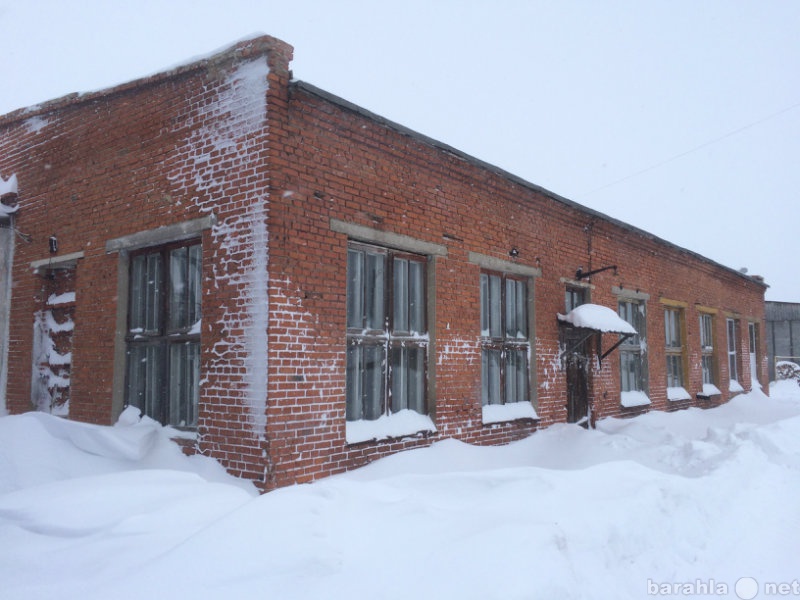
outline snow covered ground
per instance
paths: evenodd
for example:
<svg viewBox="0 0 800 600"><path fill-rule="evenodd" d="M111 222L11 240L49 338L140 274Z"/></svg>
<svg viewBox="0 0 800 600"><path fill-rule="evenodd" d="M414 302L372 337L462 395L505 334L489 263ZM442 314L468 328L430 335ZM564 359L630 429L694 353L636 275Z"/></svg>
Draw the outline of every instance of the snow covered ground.
<svg viewBox="0 0 800 600"><path fill-rule="evenodd" d="M4 599L238 599L242 598L309 599L611 599L698 596L740 598L800 595L800 387L786 381L771 389L771 399L758 392L738 397L718 409L648 414L632 420L604 419L593 432L569 425L552 426L523 441L504 447L475 448L452 440L390 457L351 473L258 496L251 485L231 478L209 458L183 456L159 425L126 412L115 427L96 427L35 413L0 418L0 596Z"/></svg>

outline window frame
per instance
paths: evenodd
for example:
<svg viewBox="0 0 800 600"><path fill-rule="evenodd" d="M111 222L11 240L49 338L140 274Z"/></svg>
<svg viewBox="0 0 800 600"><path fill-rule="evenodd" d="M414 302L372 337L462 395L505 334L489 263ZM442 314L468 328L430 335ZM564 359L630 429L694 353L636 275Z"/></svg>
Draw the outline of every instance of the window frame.
<svg viewBox="0 0 800 600"><path fill-rule="evenodd" d="M501 406L523 402L531 402L532 387L531 382L531 351L530 278L524 275L483 268L480 273L480 297L481 397L481 406ZM497 288L500 295L496 302L498 313L497 330L493 330L495 325L493 317L492 281L498 281ZM513 282L515 313L512 323L508 315L510 307L509 292L509 282ZM515 335L510 335L509 326L523 322L523 331L517 326ZM495 357L496 368L490 362L491 357ZM509 391L512 386L517 392ZM519 356L525 357L520 361Z"/></svg>
<svg viewBox="0 0 800 600"><path fill-rule="evenodd" d="M202 296L203 245L200 238L192 238L131 251L128 257L126 323L124 338L125 352L124 406L132 405L138 407L143 413L160 422L180 429L193 430L197 428L199 413L201 336ZM146 282L155 286L156 302L149 307L158 313L155 328L140 327L135 313L141 309L142 296L147 296L146 292L142 293L135 278L141 275L136 266L138 260L144 257L158 257L160 268L158 279ZM187 291L183 301L174 303L174 294L180 287L174 284L175 269L173 261L174 253L186 248L185 277L179 291ZM176 325L174 318L176 314L175 307L183 306L186 311L186 322ZM144 370L134 377L136 356L143 356ZM181 358L181 350L188 350L189 354ZM131 398L136 392L138 399ZM154 359L158 364L150 364Z"/></svg>
<svg viewBox="0 0 800 600"><path fill-rule="evenodd" d="M702 312L699 315L701 362L702 384L716 386L718 382L717 370L716 366L717 362L716 354L715 333L716 320L714 313Z"/></svg>
<svg viewBox="0 0 800 600"><path fill-rule="evenodd" d="M665 345L666 367L666 382L667 388L686 388L686 355L684 317L684 310L679 307L666 306L664 310L665 322Z"/></svg>
<svg viewBox="0 0 800 600"><path fill-rule="evenodd" d="M646 309L646 301L638 298L624 297L618 297L618 315L625 321L632 325L638 334L625 338L619 346L620 360L620 393L631 392L643 392L646 396L649 392L649 379L646 346L647 342ZM630 388L631 377L626 375L625 366L633 363L638 366L634 376L636 387ZM629 318L627 307L631 307L630 315L638 315L634 318ZM627 306L623 313L623 305Z"/></svg>
<svg viewBox="0 0 800 600"><path fill-rule="evenodd" d="M726 350L728 369L728 380L739 383L739 346L742 344L737 344L737 340L739 331L739 320L732 317L726 317Z"/></svg>
<svg viewBox="0 0 800 600"><path fill-rule="evenodd" d="M751 383L758 384L759 380L758 374L760 353L759 349L760 329L760 324L754 321L748 321L748 333L749 353L750 375Z"/></svg>
<svg viewBox="0 0 800 600"><path fill-rule="evenodd" d="M429 257L413 252L351 240L347 244L347 311L346 320L347 364L345 388L346 422L372 421L407 408L426 416L430 411L430 400L428 392L430 340L430 317L428 313ZM367 272L366 268L361 271L361 280L356 285L353 260L354 253L363 256L365 267L368 256L382 256L380 304L380 323L368 320L367 305L377 309L377 304L368 305L366 295L369 290L363 278ZM422 289L414 293L408 278L406 290L397 288L399 280L396 273L400 264L406 264L410 274L412 264L418 267L415 280ZM365 349L380 349L371 362L381 359L380 372L365 369ZM406 317L399 312L398 293L409 292ZM360 326L355 321L354 304L358 300ZM401 378L396 372L398 366L411 369ZM372 394L365 388L372 372ZM417 392L412 401L410 382ZM407 320L409 326L401 328L398 322ZM418 373L416 381L408 376L410 372ZM358 299L354 296L354 285L358 286ZM398 390L403 390L403 397L398 398ZM412 310L418 322L413 323ZM413 303L410 299L411 295L417 296ZM410 365L412 361L416 364L416 370Z"/></svg>
<svg viewBox="0 0 800 600"><path fill-rule="evenodd" d="M590 302L590 288L587 286L581 286L568 283L565 287L565 314L568 314L572 310L586 303Z"/></svg>

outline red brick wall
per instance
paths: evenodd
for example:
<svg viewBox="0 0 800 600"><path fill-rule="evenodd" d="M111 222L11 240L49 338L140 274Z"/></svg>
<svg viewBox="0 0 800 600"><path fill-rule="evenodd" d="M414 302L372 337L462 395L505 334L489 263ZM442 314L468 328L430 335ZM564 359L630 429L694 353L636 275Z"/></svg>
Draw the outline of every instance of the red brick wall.
<svg viewBox="0 0 800 600"><path fill-rule="evenodd" d="M225 55L168 73L81 98L66 98L0 119L0 175L18 175L20 207L15 227L31 237L32 243L16 242L7 406L12 413L30 410L31 354L33 315L45 302L46 281L30 272L31 261L49 258L47 238L55 233L61 246L56 257L83 251L75 269L76 298L70 418L96 423L110 423L116 416L112 405L117 298L118 254L105 252L109 240L214 214L218 225L203 233L203 272L202 391L199 425L199 450L219 458L234 472L260 481L264 478L263 408L266 401L266 384L253 378L266 361L266 310L258 308L258 291L265 309L268 259L266 222L269 206L267 103L284 103L292 48L276 40L263 38L253 43L244 43Z"/></svg>
<svg viewBox="0 0 800 600"><path fill-rule="evenodd" d="M291 47L267 37L209 61L83 98L68 98L0 119L0 176L17 175L21 189L17 228L33 239L16 245L7 403L11 412L30 410L32 316L42 307L47 286L29 269L30 262L48 257L47 237L57 235L61 254L84 252L76 267L70 418L105 424L116 418L112 406L119 256L106 251L106 241L215 214L216 225L203 233L202 388L197 450L220 459L233 473L253 479L266 489L337 473L395 452L450 437L477 444L507 443L565 418L566 381L559 359L557 313L564 311L564 279L572 279L577 268L619 267L592 277L591 301L616 309L615 286L646 292L651 409L678 408L666 400L662 298L686 303L690 393L700 390L698 306L719 310L716 331L721 381L726 381L724 314L740 314L740 348L747 351L747 319L763 324L763 285L553 196L539 189L300 85L289 84ZM399 440L347 445L345 438L345 312L347 235L331 230L331 218L444 246L448 256L435 258L435 434ZM479 267L468 260L470 251L508 261L511 248L519 249L518 264L542 269L534 284L536 403L540 420L482 425L480 400ZM619 406L619 357L615 352L596 368L592 378L593 411L597 417L636 414ZM740 381L749 388L749 362L742 360ZM761 347L761 381L766 382L766 351Z"/></svg>
<svg viewBox="0 0 800 600"><path fill-rule="evenodd" d="M639 232L551 198L535 189L368 117L305 86L295 86L289 108L286 139L274 162L273 196L285 198L271 213L271 350L281 356L271 362L268 418L275 485L308 480L357 466L378 457L450 436L476 444L505 443L529 434L537 426L530 421L485 425L480 422L479 267L467 261L469 251L508 260L511 247L519 250L518 263L543 269L535 283L537 410L543 425L566 420L565 376L560 366L556 314L564 311L564 279L571 279L579 265L586 270L616 263L618 275L608 272L593 277L592 301L616 309L615 286L646 292L651 408L663 410L703 404L695 400L678 404L667 401L662 297L686 303L690 371L687 388L693 395L701 389L697 304L720 309L716 332L721 381L726 381L724 311L739 313L742 320L740 347L746 349L746 318L763 322L763 286ZM344 412L346 235L332 232L329 219L333 218L446 246L448 257L436 259L436 435L421 439L346 445ZM626 409L620 406L618 353L613 353L592 376L593 410L597 417L634 415L646 409ZM613 344L617 337L606 335L603 347ZM739 378L749 389L749 372Z"/></svg>

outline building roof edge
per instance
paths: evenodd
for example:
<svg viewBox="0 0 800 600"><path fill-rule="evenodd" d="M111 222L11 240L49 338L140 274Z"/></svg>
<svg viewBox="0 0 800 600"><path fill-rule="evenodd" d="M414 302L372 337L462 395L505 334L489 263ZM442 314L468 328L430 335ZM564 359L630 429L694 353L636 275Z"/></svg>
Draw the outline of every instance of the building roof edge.
<svg viewBox="0 0 800 600"><path fill-rule="evenodd" d="M186 62L130 81L88 92L73 92L60 97L27 107L22 107L4 115L0 115L0 126L6 125L74 105L81 104L141 87L148 86L179 77L192 72L220 65L233 60L250 58L265 55L277 47L292 48L287 43L271 36L259 34L242 40L218 50L213 51L206 55L193 57Z"/></svg>
<svg viewBox="0 0 800 600"><path fill-rule="evenodd" d="M667 246L686 254L706 263L722 269L732 274L761 286L766 290L769 286L760 277L748 275L644 230L560 195L497 166L475 157L436 139L432 138L368 110L336 95L303 81L293 80L291 85L307 93L314 95L389 128L418 141L452 155L473 165L487 170L514 183L545 196L550 199L583 213L590 217L605 221L642 237Z"/></svg>

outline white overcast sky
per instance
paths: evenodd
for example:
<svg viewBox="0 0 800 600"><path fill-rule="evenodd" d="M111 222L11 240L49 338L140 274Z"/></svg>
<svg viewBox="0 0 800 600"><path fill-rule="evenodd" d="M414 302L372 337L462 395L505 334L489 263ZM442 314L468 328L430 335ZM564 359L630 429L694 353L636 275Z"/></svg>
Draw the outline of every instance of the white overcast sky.
<svg viewBox="0 0 800 600"><path fill-rule="evenodd" d="M242 0L76 1L0 0L0 115L70 93L102 89L175 66L261 32L278 37L295 47L294 76L594 209L627 222L733 268L748 267L750 274L762 274L770 286L766 299L800 302L800 2L792 0L555 1L463 0L344 1L324 0L246 1Z"/></svg>

